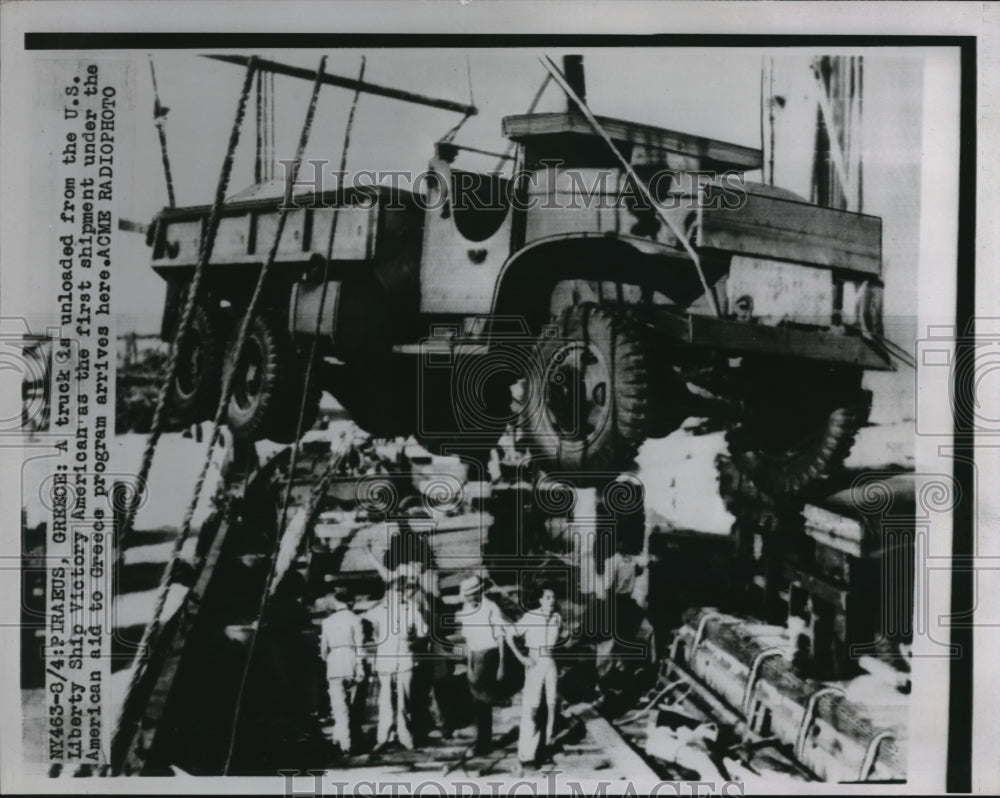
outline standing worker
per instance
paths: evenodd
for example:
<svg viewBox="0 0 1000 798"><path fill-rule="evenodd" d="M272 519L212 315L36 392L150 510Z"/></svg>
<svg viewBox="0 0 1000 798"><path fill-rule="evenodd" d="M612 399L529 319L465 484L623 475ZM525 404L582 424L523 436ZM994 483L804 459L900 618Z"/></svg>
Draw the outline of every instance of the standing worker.
<svg viewBox="0 0 1000 798"><path fill-rule="evenodd" d="M354 596L346 587L338 587L333 594L334 612L323 621L321 629L321 656L326 664L329 693L334 722L333 739L345 756L351 753L352 705L356 687L364 678L363 658L360 654L364 644L364 635L361 620L353 611Z"/></svg>
<svg viewBox="0 0 1000 798"><path fill-rule="evenodd" d="M628 540L621 536L617 538L615 554L605 560L603 574L597 577L597 594L605 598L613 623L610 638L599 643L597 647L597 669L600 677L606 677L621 662L616 655L620 643L629 643L634 640L643 618L643 612L632 595L642 583L638 578L642 569L648 566L648 557L644 554L632 554Z"/></svg>
<svg viewBox="0 0 1000 798"><path fill-rule="evenodd" d="M421 599L425 605L425 611L429 611L431 604L441 596L438 576L433 554L425 532L418 532L412 529L406 519L398 521L398 530L393 532L381 560L375 556L370 539L365 545L365 556L387 586L398 578L416 581L420 589Z"/></svg>
<svg viewBox="0 0 1000 798"><path fill-rule="evenodd" d="M521 659L526 668L522 699L522 709L518 747L518 760L522 770L529 766L539 764L542 739L541 715L543 692L545 699L545 743L552 742L557 699L557 667L552 653L559 640L562 623L561 617L556 608L555 589L549 585L542 585L537 609L526 612L516 626L517 635L522 637L528 650L528 657Z"/></svg>
<svg viewBox="0 0 1000 798"><path fill-rule="evenodd" d="M441 641L443 608L440 596L439 581L432 550L425 533L412 530L404 520L399 522L399 531L393 534L382 558L375 557L370 541L365 548L368 559L387 586L400 578L406 583L416 583L419 589L414 597L418 604L418 609L433 632L419 641L415 650L417 654L411 687L414 711L412 730L417 742L426 737L433 725L437 724L444 738L452 735L452 704L448 691L451 666L446 649Z"/></svg>
<svg viewBox="0 0 1000 798"><path fill-rule="evenodd" d="M420 608L417 583L404 583L402 579L397 579L387 587L385 599L367 614L374 626L377 645L375 669L379 677L379 710L376 752L384 748L389 742L394 727L397 741L409 750L413 750L414 743L411 731L411 688L414 663L413 652L413 639L427 637L429 630Z"/></svg>
<svg viewBox="0 0 1000 798"><path fill-rule="evenodd" d="M514 628L494 602L484 596L484 583L477 574L464 580L461 584L463 607L455 618L461 623L467 654L467 665L469 685L472 696L477 733L473 752L478 755L488 753L492 747L493 704L497 702L500 663L504 645L516 634Z"/></svg>

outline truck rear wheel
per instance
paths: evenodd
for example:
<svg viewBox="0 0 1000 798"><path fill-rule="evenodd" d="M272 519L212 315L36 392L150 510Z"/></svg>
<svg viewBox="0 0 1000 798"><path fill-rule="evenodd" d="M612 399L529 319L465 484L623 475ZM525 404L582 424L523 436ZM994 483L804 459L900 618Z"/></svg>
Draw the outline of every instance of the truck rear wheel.
<svg viewBox="0 0 1000 798"><path fill-rule="evenodd" d="M220 320L201 304L195 306L189 331L181 342L177 352L177 370L171 389L171 408L174 415L182 424L196 423L214 417L220 397L220 386L224 353L224 334Z"/></svg>
<svg viewBox="0 0 1000 798"><path fill-rule="evenodd" d="M226 373L235 368L232 392L227 408L227 422L234 436L247 441L270 437L286 423L284 416L290 412L288 397L294 393L296 370L296 356L287 333L276 314L265 312L255 318L248 331L239 363L235 363L235 340L231 343L226 361Z"/></svg>
<svg viewBox="0 0 1000 798"><path fill-rule="evenodd" d="M643 338L627 316L588 302L568 308L558 319L560 338L544 337L540 340L540 367L528 376L526 393L521 409L522 423L532 434L543 456L553 460L557 468L618 470L630 466L651 425L651 407L648 400L649 351Z"/></svg>
<svg viewBox="0 0 1000 798"><path fill-rule="evenodd" d="M726 434L733 463L750 478L758 489L774 497L799 494L814 488L843 465L850 452L859 429L866 423L870 409L871 393L860 389L860 372L835 381L805 380L798 386L767 397L758 392L747 400L745 416L741 424Z"/></svg>

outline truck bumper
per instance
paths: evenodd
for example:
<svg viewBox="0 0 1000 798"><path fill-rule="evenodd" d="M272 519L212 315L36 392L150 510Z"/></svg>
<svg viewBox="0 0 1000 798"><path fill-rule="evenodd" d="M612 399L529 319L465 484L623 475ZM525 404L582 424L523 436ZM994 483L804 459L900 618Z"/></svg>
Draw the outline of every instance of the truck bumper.
<svg viewBox="0 0 1000 798"><path fill-rule="evenodd" d="M874 342L861 336L818 330L806 330L788 327L776 327L681 313L669 310L651 312L645 320L648 326L678 342L697 347L727 352L734 356L747 355L759 355L827 362L833 364L850 365L869 370L891 371L896 369L889 358Z"/></svg>

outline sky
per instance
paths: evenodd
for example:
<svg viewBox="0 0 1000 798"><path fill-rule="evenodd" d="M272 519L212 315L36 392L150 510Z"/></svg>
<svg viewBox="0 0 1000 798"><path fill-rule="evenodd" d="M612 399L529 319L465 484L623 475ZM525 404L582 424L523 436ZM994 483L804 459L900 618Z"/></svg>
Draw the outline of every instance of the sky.
<svg viewBox="0 0 1000 798"><path fill-rule="evenodd" d="M776 72L801 79L814 52L743 48L608 48L572 50L584 56L588 102L595 113L760 148L761 68L764 58L776 58ZM922 160L921 129L924 123L920 52L865 50L865 211L883 218L887 327L899 320L913 329L918 295L913 273L918 256ZM506 148L500 125L504 116L524 113L546 74L537 57L544 51L516 49L378 49L366 51L366 81L476 105L480 111L461 128L455 142L498 152ZM170 109L166 122L167 142L178 205L208 204L213 198L245 68L207 59L194 52L165 50L152 53L161 103ZM149 52L126 52L87 55L126 63L127 83L119 93L119 166L116 177L121 217L145 224L168 202L154 120ZM347 169L423 170L433 154L433 144L462 118L456 113L364 94L359 100ZM116 298L120 331L155 332L159 327L165 283L149 268L149 251L142 235L124 234L117 243ZM306 157L338 163L352 91L323 87ZM307 81L275 75L276 155L292 158L312 85ZM793 177L809 173L802 159L811 156L811 129L788 124L787 146L776 147L777 173L794 176L780 185L809 196L808 182ZM254 112L251 99L232 173L229 196L253 184ZM326 51L328 73L356 77L362 51ZM262 56L315 70L323 51L261 51ZM537 111L563 111L566 103L556 84L550 82ZM463 153L458 166L484 170L494 168L495 159ZM41 306L52 289L41 283L29 285L29 305ZM564 51L545 50L558 64Z"/></svg>
<svg viewBox="0 0 1000 798"><path fill-rule="evenodd" d="M593 112L756 147L760 144L759 100L761 52L747 50L718 52L684 48L676 50L633 48L626 51L572 51L584 54L588 99ZM454 141L492 151L503 151L508 143L501 135L502 117L525 112L546 74L538 59L542 51L522 50L375 50L366 52L366 81L465 103L471 98L480 112L465 123ZM245 71L243 67L209 60L189 52L160 51L152 55L161 103L170 108L165 129L178 205L211 203ZM434 142L461 120L460 114L365 94L359 99L347 169L423 170L432 156ZM152 122L153 94L147 55L135 54L129 75L134 89L134 168L121 215L145 223L167 202L158 138ZM122 243L120 259L128 263L126 282L118 296L121 329L158 330L161 305L150 298L163 295L163 283L148 267L149 251L138 234ZM322 88L306 159L328 159L336 169L353 92L333 87ZM280 158L293 157L311 88L310 82L275 75L276 148ZM235 194L253 183L254 125L252 102L234 164L229 194ZM328 54L326 72L356 78L362 51L339 51ZM268 58L315 70L323 51L267 52ZM565 101L556 84L550 83L536 109L540 112L565 110ZM492 169L496 160L464 153L456 165L476 169ZM560 64L562 51L544 51Z"/></svg>

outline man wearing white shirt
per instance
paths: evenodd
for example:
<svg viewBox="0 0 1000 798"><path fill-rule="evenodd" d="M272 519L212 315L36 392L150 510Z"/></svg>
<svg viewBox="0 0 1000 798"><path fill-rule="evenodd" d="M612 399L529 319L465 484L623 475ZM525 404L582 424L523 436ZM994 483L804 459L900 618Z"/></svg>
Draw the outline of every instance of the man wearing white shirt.
<svg viewBox="0 0 1000 798"><path fill-rule="evenodd" d="M603 574L597 575L597 595L603 597L611 612L613 623L610 639L602 640L597 646L597 669L602 678L610 673L618 662L616 653L621 643L627 644L634 640L642 621L643 613L633 597L640 569L648 567L649 556L643 553L631 554L625 537L618 537L616 544L616 552L604 561Z"/></svg>
<svg viewBox="0 0 1000 798"><path fill-rule="evenodd" d="M467 664L469 685L473 700L477 731L475 750L477 754L487 753L492 748L492 715L503 645L514 635L515 630L495 603L483 595L485 586L477 574L464 580L461 585L463 607L455 618L461 623L467 654Z"/></svg>
<svg viewBox="0 0 1000 798"><path fill-rule="evenodd" d="M411 583L404 585L400 579L388 586L385 599L366 615L374 624L377 644L375 669L379 677L379 714L377 732L377 749L388 744L393 727L400 744L411 751L415 747L410 727L411 711L411 691L413 667L412 639L428 636L428 629L416 596L416 585Z"/></svg>
<svg viewBox="0 0 1000 798"><path fill-rule="evenodd" d="M522 699L522 709L518 747L518 759L522 767L537 763L542 739L541 734L540 711L544 694L546 706L545 740L547 744L552 741L557 698L557 666L552 654L559 641L562 623L561 618L555 607L555 591L551 586L543 585L541 589L538 609L527 611L516 626L517 635L522 637L528 650Z"/></svg>
<svg viewBox="0 0 1000 798"><path fill-rule="evenodd" d="M364 644L364 636L361 620L353 611L353 594L346 588L340 587L333 594L334 612L322 622L320 642L321 656L326 664L328 685L332 712L334 720L333 739L345 755L351 752L351 706L356 685L364 678L363 662L360 653Z"/></svg>

